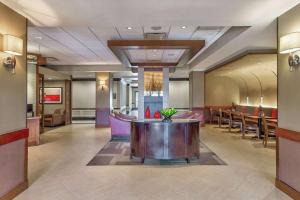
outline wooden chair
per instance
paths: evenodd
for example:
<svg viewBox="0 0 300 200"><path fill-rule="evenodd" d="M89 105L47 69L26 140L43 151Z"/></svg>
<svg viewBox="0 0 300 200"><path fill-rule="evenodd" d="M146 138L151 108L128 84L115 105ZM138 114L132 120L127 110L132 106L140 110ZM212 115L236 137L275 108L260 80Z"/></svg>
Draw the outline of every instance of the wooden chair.
<svg viewBox="0 0 300 200"><path fill-rule="evenodd" d="M247 116L243 113L241 114L242 124L242 138L245 138L245 134L248 133L255 133L257 136L259 132L259 128L258 124L252 123L247 122L246 117Z"/></svg>
<svg viewBox="0 0 300 200"><path fill-rule="evenodd" d="M211 106L209 110L210 112L210 124L212 124L216 122L217 124L218 122L218 113L219 112L215 111Z"/></svg>
<svg viewBox="0 0 300 200"><path fill-rule="evenodd" d="M232 112L233 111L229 111L229 123L228 128L230 133L231 131L231 129L234 128L239 128L241 133L242 130L242 126L243 127L242 121L238 119L234 119Z"/></svg>
<svg viewBox="0 0 300 200"><path fill-rule="evenodd" d="M218 122L219 128L222 128L222 125L225 124L229 124L229 120L230 122L229 118L229 114L228 116L224 114L222 113L224 113L220 107L218 117Z"/></svg>
<svg viewBox="0 0 300 200"><path fill-rule="evenodd" d="M266 149L269 137L276 137L276 133L275 130L277 125L273 124L268 124L268 122L267 121L264 113L262 113L262 120L264 131L264 133L263 144ZM268 127L272 127L271 129Z"/></svg>

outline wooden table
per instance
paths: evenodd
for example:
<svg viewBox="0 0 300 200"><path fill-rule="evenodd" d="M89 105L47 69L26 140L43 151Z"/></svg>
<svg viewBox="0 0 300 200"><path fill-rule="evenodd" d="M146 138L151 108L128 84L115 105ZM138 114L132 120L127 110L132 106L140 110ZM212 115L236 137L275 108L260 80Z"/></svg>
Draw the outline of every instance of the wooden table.
<svg viewBox="0 0 300 200"><path fill-rule="evenodd" d="M273 127L271 128L276 128L278 125L278 119L272 118L267 118L266 121L268 126Z"/></svg>

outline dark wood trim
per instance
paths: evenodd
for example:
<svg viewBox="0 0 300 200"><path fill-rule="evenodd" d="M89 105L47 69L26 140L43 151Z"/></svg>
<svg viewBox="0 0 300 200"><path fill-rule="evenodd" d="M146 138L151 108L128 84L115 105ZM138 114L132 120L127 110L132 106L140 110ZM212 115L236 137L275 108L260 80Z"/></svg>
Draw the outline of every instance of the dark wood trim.
<svg viewBox="0 0 300 200"><path fill-rule="evenodd" d="M276 179L275 182L275 186L282 191L288 195L292 198L296 200L300 200L300 192L299 192L285 183L281 181L278 179Z"/></svg>
<svg viewBox="0 0 300 200"><path fill-rule="evenodd" d="M96 108L72 108L72 110L96 110Z"/></svg>
<svg viewBox="0 0 300 200"><path fill-rule="evenodd" d="M18 185L12 190L6 194L4 196L0 197L0 200L11 200L13 199L18 195L27 189L29 184L28 185L28 181L27 180L23 182Z"/></svg>
<svg viewBox="0 0 300 200"><path fill-rule="evenodd" d="M293 131L281 128L277 128L276 131L276 133L277 137L281 137L287 139L297 142L300 142L300 132Z"/></svg>
<svg viewBox="0 0 300 200"><path fill-rule="evenodd" d="M96 78L72 78L72 81L79 81L77 82L83 81L81 82L88 81L96 81Z"/></svg>
<svg viewBox="0 0 300 200"><path fill-rule="evenodd" d="M111 50L121 61L126 67L140 66L144 67L149 66L171 66L182 67L193 57L205 46L205 40L110 40L106 43ZM126 53L126 51L131 49L181 49L185 50L183 54L177 63L153 62L146 60L145 62L137 63L131 61Z"/></svg>
<svg viewBox="0 0 300 200"><path fill-rule="evenodd" d="M189 78L169 78L169 81L189 81Z"/></svg>
<svg viewBox="0 0 300 200"><path fill-rule="evenodd" d="M228 59L218 64L217 64L205 71L205 73L208 73L213 71L224 66L234 62L248 55L255 54L277 54L277 49L264 49L262 50L248 50L244 51L239 54Z"/></svg>
<svg viewBox="0 0 300 200"><path fill-rule="evenodd" d="M29 130L26 128L21 130L15 131L1 135L0 136L0 145L4 145L21 139L27 139L29 134Z"/></svg>
<svg viewBox="0 0 300 200"><path fill-rule="evenodd" d="M121 81L121 78L113 78L113 81Z"/></svg>
<svg viewBox="0 0 300 200"><path fill-rule="evenodd" d="M95 125L95 128L109 128L111 126L109 125Z"/></svg>

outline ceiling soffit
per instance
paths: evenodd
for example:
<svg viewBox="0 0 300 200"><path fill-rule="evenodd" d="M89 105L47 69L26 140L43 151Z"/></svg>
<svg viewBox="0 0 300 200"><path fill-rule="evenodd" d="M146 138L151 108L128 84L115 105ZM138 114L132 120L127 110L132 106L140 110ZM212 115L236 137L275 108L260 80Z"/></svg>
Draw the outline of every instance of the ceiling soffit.
<svg viewBox="0 0 300 200"><path fill-rule="evenodd" d="M205 40L109 40L107 44L111 50L119 59L125 66L130 67L151 67L155 66L160 67L166 66L171 67L182 67L205 46Z"/></svg>

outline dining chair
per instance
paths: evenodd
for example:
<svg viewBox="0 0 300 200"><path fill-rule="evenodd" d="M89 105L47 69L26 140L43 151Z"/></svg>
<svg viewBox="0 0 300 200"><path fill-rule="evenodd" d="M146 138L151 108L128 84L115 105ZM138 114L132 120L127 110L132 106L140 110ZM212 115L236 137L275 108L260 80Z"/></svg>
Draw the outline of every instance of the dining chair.
<svg viewBox="0 0 300 200"><path fill-rule="evenodd" d="M264 133L263 144L266 149L269 137L276 137L276 130L275 132L277 125L272 125L272 129L271 127L270 129L271 126L268 124L264 113L262 113L262 120L264 131Z"/></svg>
<svg viewBox="0 0 300 200"><path fill-rule="evenodd" d="M217 124L218 122L218 112L216 112L211 106L209 110L210 112L210 124L212 124L216 122Z"/></svg>
<svg viewBox="0 0 300 200"><path fill-rule="evenodd" d="M259 132L259 128L258 123L256 123L248 122L246 119L246 115L243 113L241 113L242 125L242 138L245 138L245 134L248 133L255 133L258 137Z"/></svg>
<svg viewBox="0 0 300 200"><path fill-rule="evenodd" d="M228 121L230 121L229 116L228 114L224 114L226 113L220 108L219 107L218 122L219 128L222 128L223 123L224 124L228 124L228 126L230 122Z"/></svg>
<svg viewBox="0 0 300 200"><path fill-rule="evenodd" d="M234 128L239 128L239 132L243 131L242 130L243 124L242 125L242 120L240 119L235 119L233 116L232 111L229 111L229 123L228 128L230 133L231 131L231 129Z"/></svg>

